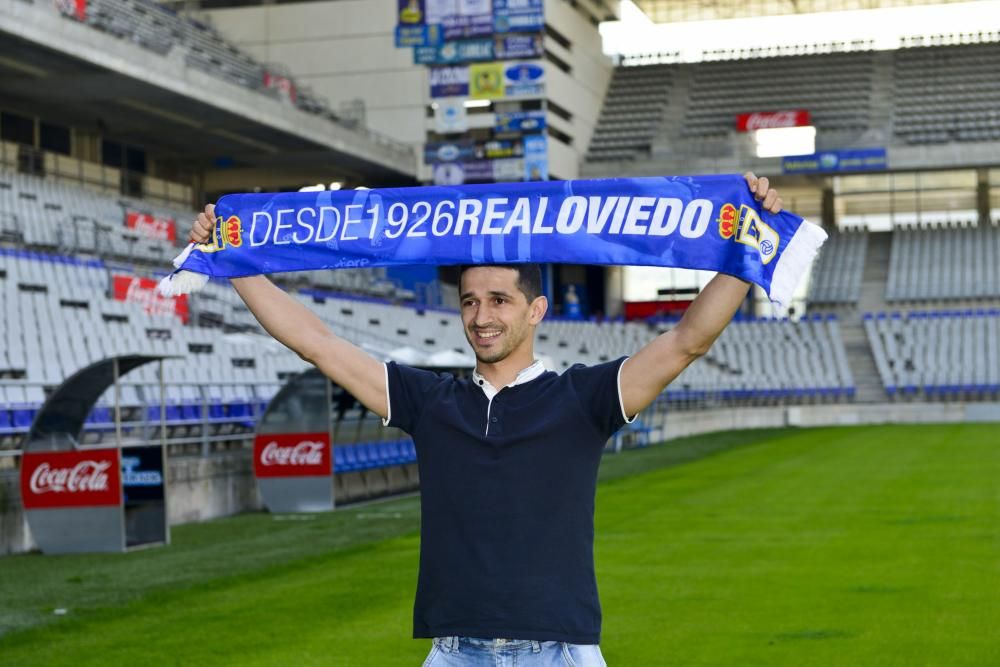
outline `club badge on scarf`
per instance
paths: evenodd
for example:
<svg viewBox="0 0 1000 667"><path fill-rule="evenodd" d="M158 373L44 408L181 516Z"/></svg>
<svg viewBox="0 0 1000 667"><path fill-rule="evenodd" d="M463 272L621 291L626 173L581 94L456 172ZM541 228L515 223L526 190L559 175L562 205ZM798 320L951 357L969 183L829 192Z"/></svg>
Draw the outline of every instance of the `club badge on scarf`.
<svg viewBox="0 0 1000 667"><path fill-rule="evenodd" d="M178 270L161 281L160 290L168 296L194 291L210 277L234 277L292 271L422 264L436 265L522 262L660 266L724 272L760 285L776 305L787 306L794 290L827 235L822 229L787 211L776 215L763 211L741 176L659 177L377 189L367 190L225 195L216 206L216 226L210 243L191 245L173 262Z"/></svg>

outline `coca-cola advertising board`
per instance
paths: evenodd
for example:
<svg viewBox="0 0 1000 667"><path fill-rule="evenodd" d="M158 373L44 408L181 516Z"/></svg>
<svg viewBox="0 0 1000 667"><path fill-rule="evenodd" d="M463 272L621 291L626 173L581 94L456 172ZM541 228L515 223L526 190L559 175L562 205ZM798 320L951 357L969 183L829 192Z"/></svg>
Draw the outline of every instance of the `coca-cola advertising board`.
<svg viewBox="0 0 1000 667"><path fill-rule="evenodd" d="M20 479L23 505L26 510L43 509L121 506L122 500L119 449L100 449L83 451L23 453Z"/></svg>
<svg viewBox="0 0 1000 667"><path fill-rule="evenodd" d="M175 297L164 297L156 289L157 281L153 279L123 274L113 274L112 279L112 296L116 300L143 304L146 314L158 315L173 314L186 324L189 320L190 314L187 295L182 295Z"/></svg>
<svg viewBox="0 0 1000 667"><path fill-rule="evenodd" d="M289 477L311 477L330 476L332 471L330 438L328 433L299 433L295 434L259 434L255 437L254 448L254 470L256 478Z"/></svg>
<svg viewBox="0 0 1000 667"><path fill-rule="evenodd" d="M810 125L811 119L809 111L805 110L785 110L769 112L758 112L739 114L736 118L736 131L741 132L751 132L764 129L784 128L806 126Z"/></svg>
<svg viewBox="0 0 1000 667"><path fill-rule="evenodd" d="M172 242L176 241L176 223L175 219L162 217L130 210L126 214L126 226L130 229L136 230L148 238Z"/></svg>

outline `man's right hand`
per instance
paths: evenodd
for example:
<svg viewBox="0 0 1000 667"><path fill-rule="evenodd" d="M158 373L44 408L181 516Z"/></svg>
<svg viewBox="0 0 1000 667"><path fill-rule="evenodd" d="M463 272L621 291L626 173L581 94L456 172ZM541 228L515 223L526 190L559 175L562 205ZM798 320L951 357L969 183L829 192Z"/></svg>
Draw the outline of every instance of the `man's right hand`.
<svg viewBox="0 0 1000 667"><path fill-rule="evenodd" d="M214 204L208 203L205 207L203 211L199 213L192 227L189 237L189 241L200 244L210 242L215 225Z"/></svg>

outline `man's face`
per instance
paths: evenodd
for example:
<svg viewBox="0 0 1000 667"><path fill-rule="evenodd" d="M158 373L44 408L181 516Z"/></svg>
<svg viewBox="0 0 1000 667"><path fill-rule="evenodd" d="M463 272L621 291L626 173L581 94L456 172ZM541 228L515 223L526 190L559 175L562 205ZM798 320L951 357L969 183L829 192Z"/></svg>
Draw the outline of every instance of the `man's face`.
<svg viewBox="0 0 1000 667"><path fill-rule="evenodd" d="M518 272L514 269L499 267L473 267L463 272L460 282L460 305L465 334L478 360L484 363L497 363L528 342L533 333L533 329L544 313L544 297L540 297L529 303L526 296L517 286Z"/></svg>

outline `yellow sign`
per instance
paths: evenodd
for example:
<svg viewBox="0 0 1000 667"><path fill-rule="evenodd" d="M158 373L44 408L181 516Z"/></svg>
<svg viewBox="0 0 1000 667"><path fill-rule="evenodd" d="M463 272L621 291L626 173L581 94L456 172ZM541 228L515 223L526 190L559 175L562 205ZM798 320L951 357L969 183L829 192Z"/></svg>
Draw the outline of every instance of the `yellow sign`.
<svg viewBox="0 0 1000 667"><path fill-rule="evenodd" d="M504 64L499 62L473 64L469 66L470 88L470 98L475 99L499 99L504 97Z"/></svg>

